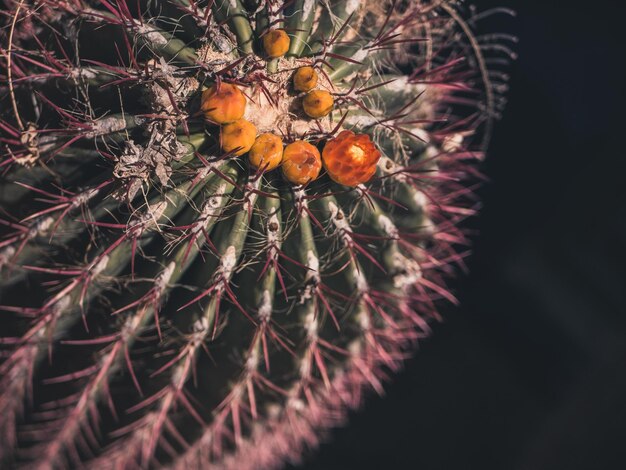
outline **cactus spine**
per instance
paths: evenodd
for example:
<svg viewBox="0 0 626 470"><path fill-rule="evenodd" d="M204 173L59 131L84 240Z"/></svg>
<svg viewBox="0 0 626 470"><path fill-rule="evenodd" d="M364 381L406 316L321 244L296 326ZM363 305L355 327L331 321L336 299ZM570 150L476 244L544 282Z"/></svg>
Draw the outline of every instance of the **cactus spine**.
<svg viewBox="0 0 626 470"><path fill-rule="evenodd" d="M380 392L383 380L430 329L439 300L454 300L444 281L463 260L456 248L468 242L458 223L477 208L470 182L478 178L472 162L482 156L482 140L501 107L504 75L496 69L509 53L500 36L474 37L458 1L250 0L8 0L1 18L0 113L0 465L40 469L87 468L271 468L299 456L304 446L316 444L323 429L340 423L369 386Z"/></svg>

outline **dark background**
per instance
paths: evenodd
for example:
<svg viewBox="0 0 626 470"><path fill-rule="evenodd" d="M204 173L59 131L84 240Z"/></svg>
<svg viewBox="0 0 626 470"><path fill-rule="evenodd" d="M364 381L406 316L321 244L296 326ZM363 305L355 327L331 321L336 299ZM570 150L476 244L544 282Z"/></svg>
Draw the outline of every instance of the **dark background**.
<svg viewBox="0 0 626 470"><path fill-rule="evenodd" d="M484 209L474 224L481 234L475 237L475 253L469 262L472 274L456 282L462 308L448 310L446 323L438 327L433 338L423 343L417 358L407 363L405 372L386 387L386 397L371 396L364 410L352 414L349 426L330 433L329 442L306 458L300 469L539 470L583 470L626 469L626 155L626 6L620 1L491 0L473 2L481 9L503 4L519 11L516 19L496 19L497 31L511 31L520 37L518 60L512 65L510 101L503 120L497 125L488 160L482 169L493 180L483 189Z"/></svg>

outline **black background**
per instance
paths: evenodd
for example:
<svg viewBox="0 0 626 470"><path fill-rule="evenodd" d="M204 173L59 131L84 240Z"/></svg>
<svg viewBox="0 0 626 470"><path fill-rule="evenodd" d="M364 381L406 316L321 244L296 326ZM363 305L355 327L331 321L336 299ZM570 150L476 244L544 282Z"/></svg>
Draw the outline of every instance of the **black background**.
<svg viewBox="0 0 626 470"><path fill-rule="evenodd" d="M446 323L438 327L433 338L423 343L419 355L405 366L407 370L386 387L386 397L371 396L364 410L351 415L350 424L329 434L328 443L306 457L301 469L540 470L626 469L626 151L626 5L620 1L491 0L473 2L481 9L503 4L518 10L518 17L496 20L497 29L519 35L519 59L512 65L510 101L503 120L497 125L489 157L482 170L492 179L483 189L484 211L473 223L481 234L475 237L475 254L470 260L471 274L457 281L462 308L448 310Z"/></svg>

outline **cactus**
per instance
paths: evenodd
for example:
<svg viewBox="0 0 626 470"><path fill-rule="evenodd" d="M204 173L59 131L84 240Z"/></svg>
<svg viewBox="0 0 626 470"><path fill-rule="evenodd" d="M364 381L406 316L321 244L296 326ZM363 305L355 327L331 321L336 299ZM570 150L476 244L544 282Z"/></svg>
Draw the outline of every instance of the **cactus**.
<svg viewBox="0 0 626 470"><path fill-rule="evenodd" d="M478 208L473 190L480 177L475 168L503 102L506 36L474 36L472 26L482 18L456 1L362 0L6 0L1 22L0 143L0 465L40 469L86 468L272 468L297 457L361 403L365 389L381 391L383 382L431 329L440 301L455 301L445 281L462 264L467 238L459 223Z"/></svg>

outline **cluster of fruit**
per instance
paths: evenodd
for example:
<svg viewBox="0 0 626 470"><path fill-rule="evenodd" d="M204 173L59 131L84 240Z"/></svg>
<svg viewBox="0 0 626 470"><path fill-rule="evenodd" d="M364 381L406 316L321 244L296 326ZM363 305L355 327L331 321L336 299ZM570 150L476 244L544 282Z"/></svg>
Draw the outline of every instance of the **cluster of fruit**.
<svg viewBox="0 0 626 470"><path fill-rule="evenodd" d="M237 157L247 154L251 166L262 171L270 171L281 166L283 174L287 180L294 184L303 185L317 179L323 165L333 181L348 186L354 186L368 181L374 175L380 153L369 137L364 134L357 135L350 131L343 131L335 138L328 140L321 154L317 147L311 143L303 140L297 140L285 146L281 137L273 133L258 134L256 126L244 118L247 104L247 98L238 86L227 83L219 83L211 86L202 93L201 108L207 121L221 125L220 139L222 151ZM316 89L319 79L317 71L312 66L304 66L297 69L293 76L293 86L296 91L306 93L302 100L302 110L309 118L318 119L328 116L334 108L334 99L331 93L325 90ZM267 55L271 60L283 56L289 49L289 37L284 30L272 30L264 36L264 47Z"/></svg>

